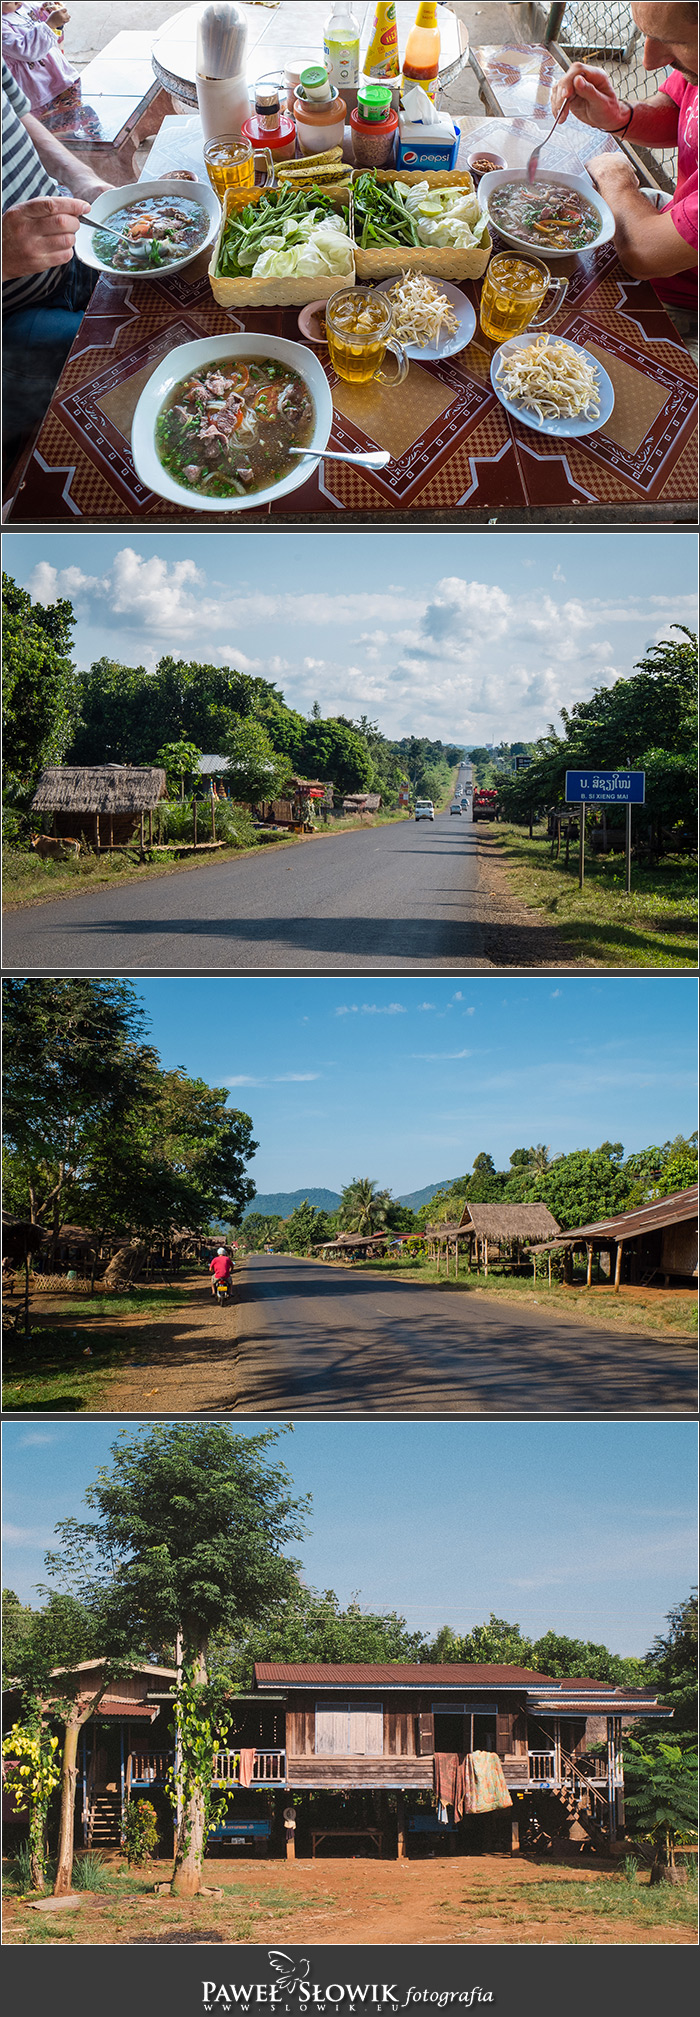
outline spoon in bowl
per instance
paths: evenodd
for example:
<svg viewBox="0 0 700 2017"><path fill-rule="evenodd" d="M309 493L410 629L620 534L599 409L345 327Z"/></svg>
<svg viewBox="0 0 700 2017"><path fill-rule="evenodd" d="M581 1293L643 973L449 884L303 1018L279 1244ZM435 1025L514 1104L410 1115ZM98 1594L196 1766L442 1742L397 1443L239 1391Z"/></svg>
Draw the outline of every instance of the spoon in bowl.
<svg viewBox="0 0 700 2017"><path fill-rule="evenodd" d="M535 180L538 166L539 156L544 146L551 138L559 122L569 107L569 101L566 99L550 131L534 150L527 162L526 177L528 185L532 185Z"/></svg>
<svg viewBox="0 0 700 2017"><path fill-rule="evenodd" d="M327 444L323 450L312 448L290 447L288 453L295 456L311 456L336 460L347 463L356 464L370 468L379 468L385 466L391 459L390 452L385 450L362 452L342 452Z"/></svg>

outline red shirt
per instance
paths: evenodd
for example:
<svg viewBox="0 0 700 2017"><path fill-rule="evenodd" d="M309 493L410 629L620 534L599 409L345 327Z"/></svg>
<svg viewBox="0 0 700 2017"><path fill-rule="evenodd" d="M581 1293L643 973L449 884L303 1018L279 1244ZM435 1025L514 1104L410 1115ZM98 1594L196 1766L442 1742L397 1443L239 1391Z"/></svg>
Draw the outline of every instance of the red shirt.
<svg viewBox="0 0 700 2017"><path fill-rule="evenodd" d="M669 204L664 206L680 236L697 252L698 242L698 86L690 83L679 71L672 71L659 87L678 107L678 176L676 190ZM697 307L697 267L653 282L659 297L677 306L692 308Z"/></svg>
<svg viewBox="0 0 700 2017"><path fill-rule="evenodd" d="M213 1273L216 1279L225 1279L231 1274L232 1268L230 1257L225 1255L221 1256L216 1256L209 1265L209 1271Z"/></svg>

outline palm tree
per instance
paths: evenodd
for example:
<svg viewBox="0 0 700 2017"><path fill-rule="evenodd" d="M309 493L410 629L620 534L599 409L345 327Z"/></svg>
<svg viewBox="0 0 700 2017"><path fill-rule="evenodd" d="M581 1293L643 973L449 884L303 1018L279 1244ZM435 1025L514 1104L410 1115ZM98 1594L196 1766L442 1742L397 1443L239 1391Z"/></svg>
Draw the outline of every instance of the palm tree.
<svg viewBox="0 0 700 2017"><path fill-rule="evenodd" d="M553 1165L549 1145L537 1144L529 1150L529 1166L533 1173L545 1175Z"/></svg>
<svg viewBox="0 0 700 2017"><path fill-rule="evenodd" d="M386 1190L379 1192L373 1179L359 1178L354 1180L342 1191L340 1214L340 1222L343 1230L364 1236L370 1235L385 1223L388 1208L391 1202L390 1193Z"/></svg>

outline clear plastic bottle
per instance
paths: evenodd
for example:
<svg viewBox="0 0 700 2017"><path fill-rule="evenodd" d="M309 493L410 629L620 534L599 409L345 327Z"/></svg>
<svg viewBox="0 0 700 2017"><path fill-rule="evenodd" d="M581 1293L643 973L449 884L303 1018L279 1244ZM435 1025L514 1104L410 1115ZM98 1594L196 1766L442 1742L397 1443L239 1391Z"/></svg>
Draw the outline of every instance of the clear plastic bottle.
<svg viewBox="0 0 700 2017"><path fill-rule="evenodd" d="M419 84L434 103L437 99L440 55L440 32L437 20L437 0L424 0L424 4L419 4L415 23L409 33L402 68L402 97L412 85Z"/></svg>
<svg viewBox="0 0 700 2017"><path fill-rule="evenodd" d="M334 5L325 25L324 36L324 59L330 81L337 89L358 87L360 74L360 34L359 25L353 14L349 5L340 0L340 4Z"/></svg>

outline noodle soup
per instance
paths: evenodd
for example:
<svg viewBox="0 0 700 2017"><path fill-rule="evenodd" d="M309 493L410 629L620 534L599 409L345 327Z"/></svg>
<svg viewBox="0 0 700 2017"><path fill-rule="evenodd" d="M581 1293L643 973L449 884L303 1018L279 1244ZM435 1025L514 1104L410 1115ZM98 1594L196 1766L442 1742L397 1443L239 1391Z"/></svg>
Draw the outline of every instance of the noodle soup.
<svg viewBox="0 0 700 2017"><path fill-rule="evenodd" d="M207 211L194 201L177 196L143 197L109 213L104 222L110 231L94 228L92 240L94 251L103 264L118 272L139 272L162 269L195 253L203 245L209 231L210 220ZM113 235L116 231L120 234L118 241Z"/></svg>
<svg viewBox="0 0 700 2017"><path fill-rule="evenodd" d="M601 216L578 191L560 183L537 181L531 187L526 181L502 182L491 191L489 199L489 214L495 227L505 235L544 253L549 249L560 252L583 249L598 239L601 228Z"/></svg>
<svg viewBox="0 0 700 2017"><path fill-rule="evenodd" d="M156 449L160 462L179 485L213 499L247 495L282 481L297 465L297 459L289 454L290 447L308 447L316 419L313 399L303 376L284 362L263 356L235 356L202 367L176 385L156 421Z"/></svg>

